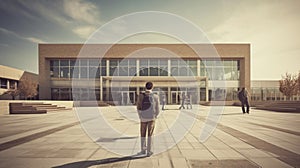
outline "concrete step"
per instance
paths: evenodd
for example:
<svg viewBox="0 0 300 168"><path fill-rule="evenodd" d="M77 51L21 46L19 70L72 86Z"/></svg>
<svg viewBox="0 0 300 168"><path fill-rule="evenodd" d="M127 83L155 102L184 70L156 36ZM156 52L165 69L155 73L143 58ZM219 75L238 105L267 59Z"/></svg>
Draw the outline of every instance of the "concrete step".
<svg viewBox="0 0 300 168"><path fill-rule="evenodd" d="M47 113L47 111L55 111L66 110L66 108L64 107L58 107L57 105L53 105L49 103L41 103L43 102L31 103L32 102L28 103L27 102L25 103L11 103L9 104L10 110L10 114L34 114Z"/></svg>
<svg viewBox="0 0 300 168"><path fill-rule="evenodd" d="M48 112L45 110L17 110L15 111L11 111L10 114L43 114Z"/></svg>

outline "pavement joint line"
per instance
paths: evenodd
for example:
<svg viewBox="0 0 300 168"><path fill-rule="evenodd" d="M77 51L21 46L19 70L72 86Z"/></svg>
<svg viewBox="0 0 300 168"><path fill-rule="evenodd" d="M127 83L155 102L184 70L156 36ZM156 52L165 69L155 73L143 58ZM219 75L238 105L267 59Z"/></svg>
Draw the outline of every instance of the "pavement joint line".
<svg viewBox="0 0 300 168"><path fill-rule="evenodd" d="M76 125L80 124L80 122L78 121L69 124L54 128L44 131L40 132L30 135L13 140L0 144L0 151L3 151L16 146L26 143L39 138L46 136L59 131L69 128Z"/></svg>
<svg viewBox="0 0 300 168"><path fill-rule="evenodd" d="M174 165L171 159L171 156L169 150L167 150L168 157L169 159L168 160L170 164L171 167L174 168ZM164 121L169 132L171 132L171 131L168 124L167 123L165 117L163 117L163 121ZM173 141L176 142L176 140L175 139L173 135L174 134L171 134L172 136ZM176 146L179 150L178 144L176 143ZM181 152L180 149L179 151Z"/></svg>
<svg viewBox="0 0 300 168"><path fill-rule="evenodd" d="M278 156L280 156L276 158L294 167L298 167L300 164L300 155L291 151L288 150L275 145L258 138L248 134L242 132L232 128L219 123L218 123L217 127L223 131L231 135L256 148L262 150L272 153ZM194 116L198 119L204 121L206 120L201 116L188 112L187 114L193 115Z"/></svg>
<svg viewBox="0 0 300 168"><path fill-rule="evenodd" d="M300 132L290 130L276 127L272 126L265 125L263 124L259 124L251 122L249 122L250 124L259 126L275 130L291 134L298 136L300 136Z"/></svg>

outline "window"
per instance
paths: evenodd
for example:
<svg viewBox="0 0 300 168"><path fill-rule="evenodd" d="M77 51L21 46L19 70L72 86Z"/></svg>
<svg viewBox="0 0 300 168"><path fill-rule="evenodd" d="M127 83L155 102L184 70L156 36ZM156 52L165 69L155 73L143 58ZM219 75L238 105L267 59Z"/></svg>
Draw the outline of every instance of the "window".
<svg viewBox="0 0 300 168"><path fill-rule="evenodd" d="M0 79L0 88L5 89L7 89L7 79L1 78Z"/></svg>
<svg viewBox="0 0 300 168"><path fill-rule="evenodd" d="M168 76L168 70L167 72L168 63L167 59L141 59L140 62L140 76Z"/></svg>
<svg viewBox="0 0 300 168"><path fill-rule="evenodd" d="M221 61L217 60L213 60L209 59L211 60L202 60L200 66L200 76L205 76L209 77L209 80L239 80L239 61L235 60L225 60Z"/></svg>
<svg viewBox="0 0 300 168"><path fill-rule="evenodd" d="M101 63L99 59L63 59L59 60L50 60L50 77L59 78L69 78L67 79L74 78L99 78L101 74L102 76L106 76L106 60L102 60Z"/></svg>
<svg viewBox="0 0 300 168"><path fill-rule="evenodd" d="M16 89L17 87L17 81L13 80L10 80L10 89Z"/></svg>
<svg viewBox="0 0 300 168"><path fill-rule="evenodd" d="M59 71L60 73L59 68L59 60L50 60L50 77L54 77L57 78L59 77Z"/></svg>
<svg viewBox="0 0 300 168"><path fill-rule="evenodd" d="M188 60L176 59L172 59L171 62L171 75L174 76L197 76L197 60Z"/></svg>
<svg viewBox="0 0 300 168"><path fill-rule="evenodd" d="M136 60L134 59L124 59L122 60L110 60L110 76L135 76L136 74Z"/></svg>

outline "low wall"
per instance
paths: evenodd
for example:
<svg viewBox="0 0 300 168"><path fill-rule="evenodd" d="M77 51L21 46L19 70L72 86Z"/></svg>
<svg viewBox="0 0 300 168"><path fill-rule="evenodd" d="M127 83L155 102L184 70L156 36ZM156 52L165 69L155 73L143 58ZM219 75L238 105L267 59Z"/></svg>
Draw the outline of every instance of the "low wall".
<svg viewBox="0 0 300 168"><path fill-rule="evenodd" d="M0 100L0 115L8 115L9 113L9 104L10 102L14 103L23 102L29 102L27 103L33 102L31 103L36 102L40 102L47 103L59 106L60 107L73 108L73 101L56 101L40 100Z"/></svg>

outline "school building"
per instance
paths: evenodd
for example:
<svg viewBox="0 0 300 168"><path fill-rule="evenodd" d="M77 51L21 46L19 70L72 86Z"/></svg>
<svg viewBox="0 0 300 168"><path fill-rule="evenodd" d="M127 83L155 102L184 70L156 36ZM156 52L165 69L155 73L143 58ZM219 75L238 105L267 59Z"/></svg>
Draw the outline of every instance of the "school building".
<svg viewBox="0 0 300 168"><path fill-rule="evenodd" d="M18 88L19 84L19 82L26 79L27 80L29 80L35 83L38 83L38 75L33 73L18 69L2 65L0 65L0 100L7 100L14 99L9 94L5 94L6 92L10 90L14 90ZM24 99L22 96L22 95L15 97L15 99Z"/></svg>
<svg viewBox="0 0 300 168"><path fill-rule="evenodd" d="M251 48L250 44L115 44L113 45L105 44L39 44L38 48L39 62L39 99L52 100L108 101L124 105L135 103L138 94L144 90L144 86L147 81L153 81L155 88L155 92L161 96L165 94L168 104L174 104L178 103L180 95L184 92L191 97L193 103L224 100L227 102L232 102L237 100L236 93L240 87L247 87L250 91L250 54ZM212 47L216 52L211 51Z"/></svg>

